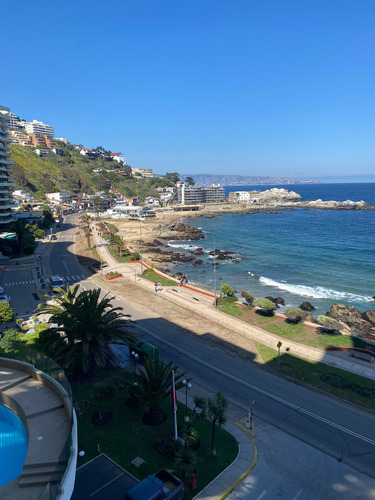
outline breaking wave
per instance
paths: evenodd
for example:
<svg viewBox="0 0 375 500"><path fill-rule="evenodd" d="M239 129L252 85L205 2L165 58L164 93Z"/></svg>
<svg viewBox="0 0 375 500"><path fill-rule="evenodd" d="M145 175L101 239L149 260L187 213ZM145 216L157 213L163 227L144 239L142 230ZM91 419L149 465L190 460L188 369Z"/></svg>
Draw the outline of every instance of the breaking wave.
<svg viewBox="0 0 375 500"><path fill-rule="evenodd" d="M193 251L200 247L197 246L188 244L184 244L175 242L168 242L167 245L168 247L175 248L180 248L186 250Z"/></svg>
<svg viewBox="0 0 375 500"><path fill-rule="evenodd" d="M278 282L269 278L260 277L259 281L264 285L271 286L288 292L295 295L318 299L325 299L344 300L350 302L374 302L374 299L370 296L364 296L347 292L342 292L331 289L329 289L319 286L314 287L302 285L295 285L282 282Z"/></svg>

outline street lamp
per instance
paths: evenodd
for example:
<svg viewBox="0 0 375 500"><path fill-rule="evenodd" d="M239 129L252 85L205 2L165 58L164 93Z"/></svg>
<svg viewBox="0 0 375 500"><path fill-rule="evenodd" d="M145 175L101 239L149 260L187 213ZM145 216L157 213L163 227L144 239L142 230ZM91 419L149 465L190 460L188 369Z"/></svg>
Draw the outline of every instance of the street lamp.
<svg viewBox="0 0 375 500"><path fill-rule="evenodd" d="M185 385L186 394L185 405L185 419L184 417L185 422L189 422L189 418L187 412L187 407L188 409L187 402L187 398L188 390L190 390L192 386L192 384L186 380L185 379L181 382Z"/></svg>
<svg viewBox="0 0 375 500"><path fill-rule="evenodd" d="M214 307L216 308L217 303L216 294L216 248L215 237L214 233L212 233L213 237L214 249L214 262L213 266L214 280Z"/></svg>
<svg viewBox="0 0 375 500"><path fill-rule="evenodd" d="M136 364L139 356L135 351L132 351L131 354L132 358L133 356L134 364L134 372L135 376L134 385L138 385L136 380L137 378Z"/></svg>
<svg viewBox="0 0 375 500"><path fill-rule="evenodd" d="M142 277L143 269L143 263L142 246L142 235L141 222L142 221L138 220L140 229L140 245L139 250L140 250L141 268L141 275Z"/></svg>

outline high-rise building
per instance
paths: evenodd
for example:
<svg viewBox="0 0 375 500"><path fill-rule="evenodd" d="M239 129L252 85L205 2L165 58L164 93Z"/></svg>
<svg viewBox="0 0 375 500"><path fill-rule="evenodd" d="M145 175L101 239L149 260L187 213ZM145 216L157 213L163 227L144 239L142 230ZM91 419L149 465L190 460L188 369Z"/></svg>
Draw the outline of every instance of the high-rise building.
<svg viewBox="0 0 375 500"><path fill-rule="evenodd" d="M178 193L178 203L181 204L213 203L223 201L225 197L225 193L223 187L219 185L214 185L207 187L198 187L186 186L184 182L177 183Z"/></svg>
<svg viewBox="0 0 375 500"><path fill-rule="evenodd" d="M0 105L0 231L5 230L10 222L15 220L12 211L14 204L12 193L13 186L15 185L11 178L11 165L14 163L11 159L10 148L10 144L12 141L9 135L8 125L10 118L10 112L9 108Z"/></svg>
<svg viewBox="0 0 375 500"><path fill-rule="evenodd" d="M31 121L33 122L26 122L25 125L25 129L28 134L37 134L46 135L51 138L54 138L54 129L52 126L44 124L43 122L35 120Z"/></svg>

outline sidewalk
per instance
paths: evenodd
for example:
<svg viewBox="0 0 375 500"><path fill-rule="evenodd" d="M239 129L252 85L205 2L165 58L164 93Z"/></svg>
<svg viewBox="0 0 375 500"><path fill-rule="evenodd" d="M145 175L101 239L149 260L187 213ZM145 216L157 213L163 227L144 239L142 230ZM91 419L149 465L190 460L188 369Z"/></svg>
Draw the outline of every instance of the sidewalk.
<svg viewBox="0 0 375 500"><path fill-rule="evenodd" d="M276 350L280 337L228 315L214 308L214 295L194 285L184 285L180 287L176 281L176 287L166 287L159 293L166 299L216 323L228 328L252 340L258 341ZM324 350L296 343L289 340L282 339L283 349L288 348L289 352L307 359L323 363L370 379L375 380L375 363L371 364L367 361L346 357L340 357ZM154 291L154 283L137 275L140 271L140 263L118 263L110 254L104 241L94 228L93 233L95 241L98 246L98 251L101 256L108 264L106 271L116 270L123 274L124 278L135 282L139 285L151 291ZM161 276L170 277L161 272L157 271Z"/></svg>

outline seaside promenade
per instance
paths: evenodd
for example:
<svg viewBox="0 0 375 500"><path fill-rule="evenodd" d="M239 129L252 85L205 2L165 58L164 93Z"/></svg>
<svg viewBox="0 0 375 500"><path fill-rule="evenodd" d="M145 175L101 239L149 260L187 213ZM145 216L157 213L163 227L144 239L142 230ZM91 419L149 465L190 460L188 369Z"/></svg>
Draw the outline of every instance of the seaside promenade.
<svg viewBox="0 0 375 500"><path fill-rule="evenodd" d="M176 280L176 287L164 287L158 294L166 300L182 307L217 324L230 329L242 335L251 341L255 340L276 350L280 337L228 315L220 311L214 307L214 295L206 290L192 284L180 286ZM311 360L323 363L370 379L375 380L375 363L371 364L366 361L351 357L340 352L332 353L324 350L301 344L289 340L281 339L283 344L281 349L284 353L287 348L289 353ZM153 282L140 277L141 262L120 264L109 252L106 241L99 235L97 230L93 227L93 233L98 252L101 258L109 264L105 269L106 272L117 271L122 274L125 280L133 282L149 292L154 292L155 286ZM171 279L168 275L154 268L160 276ZM143 270L148 268L147 264L143 262Z"/></svg>
<svg viewBox="0 0 375 500"><path fill-rule="evenodd" d="M145 292L145 296L154 295L164 300L163 316L173 318L176 313L176 305L192 312L192 322L205 318L222 327L236 332L252 341L256 340L276 350L279 338L265 331L219 311L214 306L214 295L195 285L180 285L177 281L175 287L166 287L156 293L154 283L140 276L141 262L120 264L109 253L107 243L93 226L93 233L97 250L102 260L107 262L105 273L115 270L124 276L119 279L131 282ZM249 428L249 423L243 409L231 404L228 413L228 420L224 428L234 436L239 445L239 452L235 461L194 498L201 500L228 499L233 500L241 497L245 492L248 496L257 482L251 474L258 461L258 454L253 430ZM322 350L283 340L283 349L287 348L294 354L370 378L375 380L375 368L364 361L329 353ZM283 431L276 429L267 432L267 424L260 424L262 429L260 443L263 450L273 448L276 442L285 447ZM339 477L342 471L340 464L316 450L313 456L310 448L310 457L318 464L324 463L326 468L333 475ZM296 456L304 457L307 451L303 442L288 435L289 452ZM111 289L111 282L105 280L103 271L93 277L100 287ZM195 384L194 391L206 397L213 397L207 388ZM267 475L268 468L262 459L256 476ZM185 404L185 394L178 390L178 399ZM192 395L188 395L188 407L193 407ZM161 276L170 277L156 270ZM143 262L143 270L149 267Z"/></svg>

